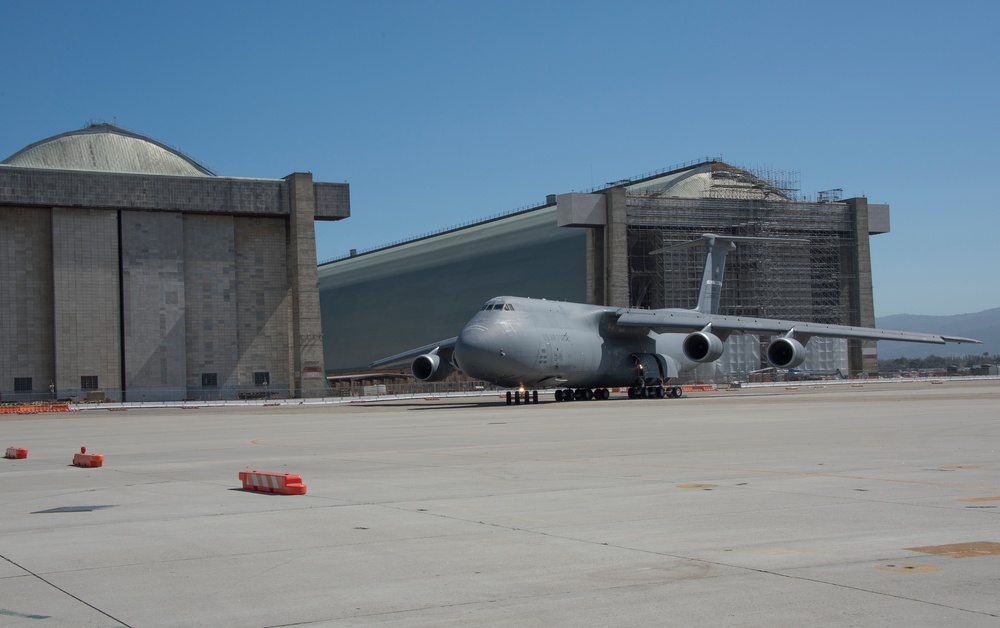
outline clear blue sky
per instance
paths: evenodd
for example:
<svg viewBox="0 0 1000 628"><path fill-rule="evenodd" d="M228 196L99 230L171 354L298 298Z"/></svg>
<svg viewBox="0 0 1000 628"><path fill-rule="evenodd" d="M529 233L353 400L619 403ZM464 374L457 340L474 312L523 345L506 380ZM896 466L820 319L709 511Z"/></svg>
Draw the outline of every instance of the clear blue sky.
<svg viewBox="0 0 1000 628"><path fill-rule="evenodd" d="M711 155L738 166L760 166L799 171L803 194L834 188L892 206L892 232L871 239L876 313L957 314L1000 306L997 241L1000 224L1000 2L574 2L506 0L502 2L383 1L295 2L61 2L0 0L0 159L33 142L98 121L111 121L174 147L223 176L279 178L295 171L311 171L317 180L351 183L352 218L317 225L317 253L322 260L539 202L548 194L579 190Z"/></svg>

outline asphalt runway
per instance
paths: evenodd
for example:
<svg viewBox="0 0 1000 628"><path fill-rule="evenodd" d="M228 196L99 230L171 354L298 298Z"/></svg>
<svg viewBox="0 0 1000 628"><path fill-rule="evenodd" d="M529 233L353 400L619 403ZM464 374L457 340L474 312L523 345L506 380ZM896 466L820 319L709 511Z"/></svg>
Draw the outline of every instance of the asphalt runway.
<svg viewBox="0 0 1000 628"><path fill-rule="evenodd" d="M0 416L1 445L28 448L28 459L0 461L0 624L7 626L753 626L1000 626L1000 381L915 383L694 393L678 400L554 402L507 407L499 397L331 405L233 406ZM272 495L241 490L240 470L301 474L307 495ZM100 469L69 464L80 447L105 456Z"/></svg>

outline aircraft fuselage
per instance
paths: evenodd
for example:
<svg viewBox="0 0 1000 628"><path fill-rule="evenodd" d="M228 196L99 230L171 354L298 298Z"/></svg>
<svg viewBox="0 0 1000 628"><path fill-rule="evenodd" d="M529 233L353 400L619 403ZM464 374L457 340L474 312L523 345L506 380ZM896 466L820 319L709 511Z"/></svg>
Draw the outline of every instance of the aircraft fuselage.
<svg viewBox="0 0 1000 628"><path fill-rule="evenodd" d="M690 370L695 364L684 359L667 358L674 362L670 367L651 372L648 359L644 367L642 355L679 356L683 334L659 334L643 329L615 326L613 315L618 308L514 297L498 297L487 302L462 330L457 338L454 350L454 362L465 374L505 387L551 387L586 388L635 385L643 379L658 380Z"/></svg>

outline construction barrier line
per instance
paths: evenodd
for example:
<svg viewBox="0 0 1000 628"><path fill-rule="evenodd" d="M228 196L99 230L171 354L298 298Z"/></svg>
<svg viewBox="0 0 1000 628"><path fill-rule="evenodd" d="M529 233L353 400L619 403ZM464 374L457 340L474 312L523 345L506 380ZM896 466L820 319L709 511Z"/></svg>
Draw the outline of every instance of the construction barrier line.
<svg viewBox="0 0 1000 628"><path fill-rule="evenodd" d="M39 402L41 403L23 404L9 404L0 406L0 414L36 414L46 412L65 412L72 411L66 403Z"/></svg>

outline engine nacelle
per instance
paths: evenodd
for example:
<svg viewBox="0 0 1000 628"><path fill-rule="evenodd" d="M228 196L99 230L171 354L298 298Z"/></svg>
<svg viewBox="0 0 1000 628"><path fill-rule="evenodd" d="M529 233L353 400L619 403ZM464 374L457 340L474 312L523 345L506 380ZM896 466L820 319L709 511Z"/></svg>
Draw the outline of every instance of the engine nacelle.
<svg viewBox="0 0 1000 628"><path fill-rule="evenodd" d="M421 355L414 359L411 365L411 372L416 379L423 382L437 382L443 380L455 370L448 362L442 362L440 356L435 353Z"/></svg>
<svg viewBox="0 0 1000 628"><path fill-rule="evenodd" d="M721 339L713 334L703 331L688 334L683 341L682 348L684 355L690 360L701 363L711 362L716 360L721 357L724 351L724 345Z"/></svg>
<svg viewBox="0 0 1000 628"><path fill-rule="evenodd" d="M783 368L794 368L802 364L805 359L805 349L803 345L793 338L782 337L776 339L769 344L766 351L766 357L769 363L776 367Z"/></svg>

